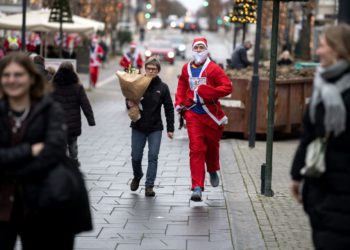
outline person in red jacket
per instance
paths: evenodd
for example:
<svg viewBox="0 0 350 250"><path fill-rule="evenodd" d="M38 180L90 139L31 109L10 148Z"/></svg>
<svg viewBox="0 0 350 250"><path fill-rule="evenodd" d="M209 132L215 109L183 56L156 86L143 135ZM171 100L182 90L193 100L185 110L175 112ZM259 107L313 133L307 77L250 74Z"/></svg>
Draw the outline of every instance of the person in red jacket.
<svg viewBox="0 0 350 250"><path fill-rule="evenodd" d="M138 69L140 72L143 65L143 62L141 54L136 51L136 44L135 42L131 42L130 45L130 50L126 53L124 54L119 63L121 67L123 67L126 72L129 68L130 65L132 67L130 68Z"/></svg>
<svg viewBox="0 0 350 250"><path fill-rule="evenodd" d="M90 50L90 78L92 86L92 87L96 87L96 84L98 79L99 71L99 67L101 66L101 62L103 55L104 52L102 47L98 44L98 40L97 38L93 38L91 43Z"/></svg>
<svg viewBox="0 0 350 250"><path fill-rule="evenodd" d="M175 100L175 108L177 112L183 113L187 128L189 137L190 165L193 192L191 196L191 200L196 201L201 201L204 188L205 174L205 165L210 177L210 182L213 187L219 186L219 178L217 172L220 168L219 161L219 143L223 130L223 124L226 124L228 120L221 108L218 99L230 94L232 90L232 83L223 70L208 58L208 46L206 38L195 38L192 45L192 61L183 66L181 74L179 78Z"/></svg>

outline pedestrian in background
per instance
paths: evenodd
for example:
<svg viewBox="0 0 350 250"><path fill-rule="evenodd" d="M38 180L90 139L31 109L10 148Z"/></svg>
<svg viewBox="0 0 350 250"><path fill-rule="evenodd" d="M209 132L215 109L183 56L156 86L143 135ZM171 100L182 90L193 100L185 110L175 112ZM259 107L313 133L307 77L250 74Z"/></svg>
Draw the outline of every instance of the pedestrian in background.
<svg viewBox="0 0 350 250"><path fill-rule="evenodd" d="M93 88L95 88L98 80L99 72L99 68L101 65L102 60L104 53L103 48L99 45L98 40L96 37L94 37L91 42L90 49L90 81L91 83Z"/></svg>
<svg viewBox="0 0 350 250"><path fill-rule="evenodd" d="M77 140L81 133L81 108L86 118L89 126L95 126L95 121L93 111L91 106L89 100L76 72L74 70L72 63L68 62L63 62L58 69L52 80L54 87L53 98L61 104L65 112L65 120L68 127L68 148L69 156L80 164L78 160L78 145Z"/></svg>
<svg viewBox="0 0 350 250"><path fill-rule="evenodd" d="M243 42L245 43L238 46L237 46L233 52L231 61L232 65L231 65L233 69L242 69L247 67L251 65L252 63L248 60L247 51L252 48L253 45L251 41L247 40Z"/></svg>
<svg viewBox="0 0 350 250"><path fill-rule="evenodd" d="M278 65L281 66L288 66L293 64L293 60L291 56L289 51L288 50L284 50L281 54L279 60L277 62Z"/></svg>
<svg viewBox="0 0 350 250"><path fill-rule="evenodd" d="M293 195L298 201L303 203L304 209L309 217L312 230L312 236L315 249L321 250L345 250L350 248L350 147L350 26L343 24L326 28L320 40L320 45L316 52L320 59L320 65L315 76L312 96L304 117L304 129L299 146L295 155L291 171L292 181L291 190ZM306 176L300 173L306 163L307 147L317 138L325 138L326 142L325 155L325 172L319 177ZM302 180L304 184L300 191Z"/></svg>
<svg viewBox="0 0 350 250"><path fill-rule="evenodd" d="M67 207L58 207L42 208L40 199L46 194L45 179L49 171L62 161L66 156L66 126L64 122L64 113L59 104L53 101L50 96L44 96L45 81L36 69L33 62L26 54L17 52L10 54L1 60L0 65L0 204L0 250L14 250L17 236L20 236L23 250L73 250L75 234L86 229L74 223L72 218L78 218L83 211L76 215ZM91 220L87 222L91 229Z"/></svg>
<svg viewBox="0 0 350 250"><path fill-rule="evenodd" d="M142 43L145 39L145 29L142 25L139 30L140 42Z"/></svg>
<svg viewBox="0 0 350 250"><path fill-rule="evenodd" d="M207 40L204 38L195 38L192 44L192 61L184 65L178 83L175 104L176 111L184 113L189 138L190 158L190 164L192 183L191 189L193 192L191 196L191 200L196 201L201 201L204 188L205 174L205 165L210 177L210 182L213 187L219 186L219 178L217 172L220 168L219 161L219 143L223 130L223 124L227 124L227 118L223 112L218 99L231 93L232 89L232 83L223 70L209 59L208 54L209 54Z"/></svg>
<svg viewBox="0 0 350 250"><path fill-rule="evenodd" d="M158 157L161 143L163 124L161 117L161 108L163 105L166 119L166 128L168 138L173 139L174 125L174 111L173 104L169 89L166 83L163 82L158 75L161 69L160 61L154 57L150 57L145 63L145 67L146 75L153 78L144 95L140 103L141 108L140 109L141 118L135 122L131 122L132 133L131 144L132 153L131 154L133 171L134 177L129 188L133 191L136 191L139 187L139 182L143 176L142 165L143 152L147 141L148 145L148 165L145 184L145 196L155 196L154 187L154 183L156 178L158 163ZM137 104L128 100L128 105L131 107Z"/></svg>
<svg viewBox="0 0 350 250"><path fill-rule="evenodd" d="M134 69L138 69L140 73L143 65L143 62L142 57L140 53L136 51L136 44L135 42L131 42L130 44L129 51L124 54L121 59L119 63L120 66L126 71L128 71L130 67Z"/></svg>
<svg viewBox="0 0 350 250"><path fill-rule="evenodd" d="M45 61L44 57L40 56L41 55L37 55L33 57L33 61L37 69L43 76L47 81L50 81L52 79L53 75L50 74L48 70L46 70L45 65Z"/></svg>

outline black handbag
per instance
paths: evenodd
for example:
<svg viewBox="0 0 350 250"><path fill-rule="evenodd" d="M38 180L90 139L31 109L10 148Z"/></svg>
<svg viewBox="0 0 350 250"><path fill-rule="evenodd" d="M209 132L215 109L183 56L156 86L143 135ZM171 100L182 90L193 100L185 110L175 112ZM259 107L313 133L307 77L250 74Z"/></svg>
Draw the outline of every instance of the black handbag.
<svg viewBox="0 0 350 250"><path fill-rule="evenodd" d="M73 229L75 233L91 230L92 228L92 223L88 195L82 173L81 173L76 161L66 156L63 161L53 168L48 171L46 176L42 179L39 197L38 198L38 205L40 210L45 211L56 211L59 213L69 213L71 222L74 227Z"/></svg>
<svg viewBox="0 0 350 250"><path fill-rule="evenodd" d="M65 205L73 201L74 197L76 197L77 193L81 192L81 188L77 179L81 177L81 175L77 175L74 170L75 167L70 159L65 159L54 167L50 168L46 174L42 179L42 181L40 184L41 188L41 192L38 199L38 204L41 209L60 206Z"/></svg>

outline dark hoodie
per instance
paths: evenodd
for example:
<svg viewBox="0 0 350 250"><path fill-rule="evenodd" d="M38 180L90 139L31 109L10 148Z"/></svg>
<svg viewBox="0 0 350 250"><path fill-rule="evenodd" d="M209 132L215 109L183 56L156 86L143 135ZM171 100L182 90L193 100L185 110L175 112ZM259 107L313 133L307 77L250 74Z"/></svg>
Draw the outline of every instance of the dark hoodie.
<svg viewBox="0 0 350 250"><path fill-rule="evenodd" d="M62 106L65 112L65 116L68 127L68 134L72 137L81 135L81 114L80 109L81 107L87 119L89 126L95 126L94 114L87 96L83 87L79 82L79 78L75 72L64 68L60 68L54 76L52 81L55 89L53 95L54 99L59 102Z"/></svg>

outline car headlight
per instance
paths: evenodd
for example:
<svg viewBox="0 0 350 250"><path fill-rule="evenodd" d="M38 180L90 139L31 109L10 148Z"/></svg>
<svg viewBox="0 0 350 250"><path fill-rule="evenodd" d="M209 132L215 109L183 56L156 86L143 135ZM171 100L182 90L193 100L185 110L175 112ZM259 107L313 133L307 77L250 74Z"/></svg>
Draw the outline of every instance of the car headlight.
<svg viewBox="0 0 350 250"><path fill-rule="evenodd" d="M150 50L146 50L145 52L145 56L148 57L149 57L153 54L152 53Z"/></svg>
<svg viewBox="0 0 350 250"><path fill-rule="evenodd" d="M182 44L181 44L178 49L180 50L178 51L185 51L186 50L186 46Z"/></svg>
<svg viewBox="0 0 350 250"><path fill-rule="evenodd" d="M167 54L169 58L174 58L175 57L175 53L171 51L169 52L167 53L169 54Z"/></svg>

